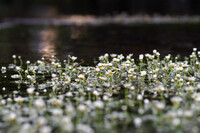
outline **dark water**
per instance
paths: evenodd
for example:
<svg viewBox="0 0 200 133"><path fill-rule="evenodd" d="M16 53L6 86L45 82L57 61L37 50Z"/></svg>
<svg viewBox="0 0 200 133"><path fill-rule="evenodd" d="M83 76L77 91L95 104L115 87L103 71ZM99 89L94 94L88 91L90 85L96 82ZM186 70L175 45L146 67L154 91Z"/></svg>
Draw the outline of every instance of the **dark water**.
<svg viewBox="0 0 200 133"><path fill-rule="evenodd" d="M10 28L4 29L0 29L0 63L8 63L12 60L11 56L14 54L21 55L23 60L34 60L39 59L42 57L46 57L48 58L52 55L56 55L58 58L63 59L67 58L68 55L72 55L76 56L80 59L87 61L91 61L101 55L105 53L110 53L125 54L133 53L135 58L138 58L139 54L151 53L153 49L157 49L163 56L169 53L175 55L179 54L183 56L188 55L191 53L193 47L196 47L200 49L200 24L162 24L158 25L154 24L142 24L138 25L115 25L87 26L30 26L20 25Z"/></svg>

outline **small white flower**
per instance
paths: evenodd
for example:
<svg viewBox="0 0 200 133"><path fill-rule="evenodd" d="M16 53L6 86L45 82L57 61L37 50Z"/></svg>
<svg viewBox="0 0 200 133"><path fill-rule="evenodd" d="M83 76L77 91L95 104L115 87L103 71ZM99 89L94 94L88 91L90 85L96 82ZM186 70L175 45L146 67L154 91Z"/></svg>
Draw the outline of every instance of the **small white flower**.
<svg viewBox="0 0 200 133"><path fill-rule="evenodd" d="M177 96L175 96L171 98L171 102L174 104L179 104L182 100L182 98Z"/></svg>
<svg viewBox="0 0 200 133"><path fill-rule="evenodd" d="M43 99L38 99L34 101L34 103L35 107L40 108L45 108L45 103Z"/></svg>
<svg viewBox="0 0 200 133"><path fill-rule="evenodd" d="M28 88L27 91L28 94L31 95L34 93L35 88Z"/></svg>
<svg viewBox="0 0 200 133"><path fill-rule="evenodd" d="M1 70L1 71L3 74L6 73L6 69L7 71L6 67L2 67Z"/></svg>
<svg viewBox="0 0 200 133"><path fill-rule="evenodd" d="M18 103L22 103L24 100L25 99L21 97L17 97L13 99Z"/></svg>
<svg viewBox="0 0 200 133"><path fill-rule="evenodd" d="M96 108L99 109L103 109L104 105L105 104L101 101L96 101L93 103Z"/></svg>
<svg viewBox="0 0 200 133"><path fill-rule="evenodd" d="M77 58L78 57L72 56L71 59L73 61L75 61Z"/></svg>
<svg viewBox="0 0 200 133"><path fill-rule="evenodd" d="M55 108L57 109L52 109L51 111L53 115L58 116L62 116L63 112L62 109L59 109Z"/></svg>
<svg viewBox="0 0 200 133"><path fill-rule="evenodd" d="M192 92L196 89L192 86L188 86L184 88L186 89L185 90L188 92Z"/></svg>
<svg viewBox="0 0 200 133"><path fill-rule="evenodd" d="M165 88L164 87L160 85L161 86L158 86L154 89L159 93L161 93L165 91Z"/></svg>
<svg viewBox="0 0 200 133"><path fill-rule="evenodd" d="M139 56L139 60L143 60L144 56L145 55L141 54Z"/></svg>
<svg viewBox="0 0 200 133"><path fill-rule="evenodd" d="M142 76L142 77L146 75L148 73L145 71L141 71L140 75Z"/></svg>
<svg viewBox="0 0 200 133"><path fill-rule="evenodd" d="M81 75L78 75L78 77L81 81L82 80L85 78L83 74L79 74Z"/></svg>
<svg viewBox="0 0 200 133"><path fill-rule="evenodd" d="M181 125L180 124L181 122L179 118L175 118L172 120L172 124L175 126Z"/></svg>
<svg viewBox="0 0 200 133"><path fill-rule="evenodd" d="M139 94L137 96L137 100L143 100L143 96Z"/></svg>
<svg viewBox="0 0 200 133"><path fill-rule="evenodd" d="M9 114L8 115L8 120L12 122L15 121L16 121L17 116L16 113L12 112Z"/></svg>
<svg viewBox="0 0 200 133"><path fill-rule="evenodd" d="M64 80L66 84L69 84L71 82L71 78L69 76L65 76L65 79Z"/></svg>
<svg viewBox="0 0 200 133"><path fill-rule="evenodd" d="M52 130L50 126L44 126L39 129L39 133L51 133Z"/></svg>
<svg viewBox="0 0 200 133"><path fill-rule="evenodd" d="M100 80L105 81L108 79L105 77L99 77Z"/></svg>
<svg viewBox="0 0 200 133"><path fill-rule="evenodd" d="M125 58L124 57L121 53L119 56L118 54L118 58L121 60Z"/></svg>
<svg viewBox="0 0 200 133"><path fill-rule="evenodd" d="M81 112L85 112L86 110L86 106L82 104L81 103L78 107L78 111Z"/></svg>
<svg viewBox="0 0 200 133"><path fill-rule="evenodd" d="M124 85L125 88L130 88L131 86L131 84L129 83L127 83L125 84Z"/></svg>
<svg viewBox="0 0 200 133"><path fill-rule="evenodd" d="M36 121L36 122L39 127L44 126L47 122L46 118L44 117L38 117Z"/></svg>
<svg viewBox="0 0 200 133"><path fill-rule="evenodd" d="M57 75L53 73L52 76L52 78L56 78L57 76Z"/></svg>
<svg viewBox="0 0 200 133"><path fill-rule="evenodd" d="M19 71L22 69L18 66L16 66L16 70Z"/></svg>
<svg viewBox="0 0 200 133"><path fill-rule="evenodd" d="M117 62L121 61L117 58L113 58L113 62L119 63Z"/></svg>
<svg viewBox="0 0 200 133"><path fill-rule="evenodd" d="M165 108L165 104L166 103L157 101L156 103L155 101L155 107L159 110L163 110Z"/></svg>
<svg viewBox="0 0 200 133"><path fill-rule="evenodd" d="M194 77L188 77L189 82L194 82L196 78Z"/></svg>
<svg viewBox="0 0 200 133"><path fill-rule="evenodd" d="M191 118L193 114L194 113L190 110L186 110L184 113L184 116L187 118Z"/></svg>
<svg viewBox="0 0 200 133"><path fill-rule="evenodd" d="M70 97L74 97L73 96L72 92L68 92L67 91L66 96L72 98Z"/></svg>
<svg viewBox="0 0 200 133"><path fill-rule="evenodd" d="M111 57L114 58L118 55L116 54L110 54Z"/></svg>
<svg viewBox="0 0 200 133"><path fill-rule="evenodd" d="M16 59L16 55L13 55L12 58L15 59Z"/></svg>
<svg viewBox="0 0 200 133"><path fill-rule="evenodd" d="M139 128L140 127L142 123L142 119L138 117L134 118L134 121L133 121L136 128Z"/></svg>

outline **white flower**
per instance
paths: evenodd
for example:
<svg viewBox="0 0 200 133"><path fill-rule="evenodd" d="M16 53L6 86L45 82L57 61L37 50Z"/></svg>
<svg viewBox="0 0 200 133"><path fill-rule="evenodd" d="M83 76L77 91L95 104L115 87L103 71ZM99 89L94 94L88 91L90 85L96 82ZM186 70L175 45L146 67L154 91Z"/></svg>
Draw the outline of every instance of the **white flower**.
<svg viewBox="0 0 200 133"><path fill-rule="evenodd" d="M124 57L121 53L119 56L118 54L118 58L121 60L125 58Z"/></svg>
<svg viewBox="0 0 200 133"><path fill-rule="evenodd" d="M35 107L40 108L44 108L45 107L45 103L43 99L36 99L34 102Z"/></svg>
<svg viewBox="0 0 200 133"><path fill-rule="evenodd" d="M88 125L82 124L78 124L77 127L78 133L94 133L94 130Z"/></svg>
<svg viewBox="0 0 200 133"><path fill-rule="evenodd" d="M129 74L132 74L134 72L134 68L130 68L128 71Z"/></svg>
<svg viewBox="0 0 200 133"><path fill-rule="evenodd" d="M39 129L39 133L51 133L52 130L50 126L44 126Z"/></svg>
<svg viewBox="0 0 200 133"><path fill-rule="evenodd" d="M157 101L156 103L155 101L155 107L159 110L163 110L165 108L165 104L166 103Z"/></svg>
<svg viewBox="0 0 200 133"><path fill-rule="evenodd" d="M139 60L143 60L144 56L145 55L141 54L139 56Z"/></svg>
<svg viewBox="0 0 200 133"><path fill-rule="evenodd" d="M111 76L115 73L113 72L110 70L109 69L106 73L106 76Z"/></svg>
<svg viewBox="0 0 200 133"><path fill-rule="evenodd" d="M180 124L181 122L179 118L175 118L172 120L172 124L175 126L181 125Z"/></svg>
<svg viewBox="0 0 200 133"><path fill-rule="evenodd" d="M36 122L39 127L44 126L47 122L46 118L44 117L38 117L36 121Z"/></svg>
<svg viewBox="0 0 200 133"><path fill-rule="evenodd" d="M69 76L65 76L65 80L64 78L66 84L69 84L71 82L71 78Z"/></svg>
<svg viewBox="0 0 200 133"><path fill-rule="evenodd" d="M145 71L141 71L141 75L142 77L146 75L148 73Z"/></svg>
<svg viewBox="0 0 200 133"><path fill-rule="evenodd" d="M22 103L24 100L25 99L21 97L17 97L13 99L18 103Z"/></svg>
<svg viewBox="0 0 200 133"><path fill-rule="evenodd" d="M38 65L39 64L43 64L43 62L39 60L37 60Z"/></svg>
<svg viewBox="0 0 200 133"><path fill-rule="evenodd" d="M15 59L16 57L16 55L13 55L12 58Z"/></svg>
<svg viewBox="0 0 200 133"><path fill-rule="evenodd" d="M197 48L193 48L193 51L196 52L197 50Z"/></svg>
<svg viewBox="0 0 200 133"><path fill-rule="evenodd" d="M81 112L85 112L86 110L86 106L82 104L81 103L78 107L78 111Z"/></svg>
<svg viewBox="0 0 200 133"><path fill-rule="evenodd" d="M177 96L175 96L171 98L171 102L174 104L179 104L182 100L182 98Z"/></svg>
<svg viewBox="0 0 200 133"><path fill-rule="evenodd" d="M6 67L2 67L1 70L2 73L6 73Z"/></svg>
<svg viewBox="0 0 200 133"><path fill-rule="evenodd" d="M16 113L12 112L9 114L8 115L8 120L11 121L11 122L16 121L16 117L17 117Z"/></svg>
<svg viewBox="0 0 200 133"><path fill-rule="evenodd" d="M100 95L99 92L95 90L93 93L93 95L98 96Z"/></svg>
<svg viewBox="0 0 200 133"><path fill-rule="evenodd" d="M104 53L104 58L108 58L109 56L109 54L107 52L105 55Z"/></svg>
<svg viewBox="0 0 200 133"><path fill-rule="evenodd" d="M6 101L7 100L4 99L0 100L0 104L3 105L7 104L6 103Z"/></svg>
<svg viewBox="0 0 200 133"><path fill-rule="evenodd" d="M67 91L66 96L71 98L73 96L72 92L68 92Z"/></svg>
<svg viewBox="0 0 200 133"><path fill-rule="evenodd" d="M127 83L125 84L124 85L125 88L130 88L131 86L131 84L129 83Z"/></svg>
<svg viewBox="0 0 200 133"><path fill-rule="evenodd" d="M100 56L99 59L101 61L105 60L104 59L104 56Z"/></svg>
<svg viewBox="0 0 200 133"><path fill-rule="evenodd" d="M22 69L18 66L16 66L16 70L19 71Z"/></svg>
<svg viewBox="0 0 200 133"><path fill-rule="evenodd" d="M32 76L28 75L27 74L27 79L32 80Z"/></svg>
<svg viewBox="0 0 200 133"><path fill-rule="evenodd" d="M31 125L28 123L24 123L21 127L20 131L19 132L19 133L23 133L28 132L31 130Z"/></svg>
<svg viewBox="0 0 200 133"><path fill-rule="evenodd" d="M142 119L138 117L134 118L134 121L133 121L136 128L139 128L140 127L142 123Z"/></svg>
<svg viewBox="0 0 200 133"><path fill-rule="evenodd" d="M121 61L117 58L113 58L113 62L119 63L117 62Z"/></svg>
<svg viewBox="0 0 200 133"><path fill-rule="evenodd" d="M61 116L63 113L62 109L59 109L55 108L57 109L52 109L51 111L53 115L57 116Z"/></svg>
<svg viewBox="0 0 200 133"><path fill-rule="evenodd" d="M28 94L31 95L34 93L35 88L28 88L27 91Z"/></svg>
<svg viewBox="0 0 200 133"><path fill-rule="evenodd" d="M58 76L56 74L52 73L52 78L56 78Z"/></svg>
<svg viewBox="0 0 200 133"><path fill-rule="evenodd" d="M153 54L156 54L157 52L157 50L155 48L153 51Z"/></svg>
<svg viewBox="0 0 200 133"><path fill-rule="evenodd" d="M158 86L154 89L159 93L161 93L165 91L165 88L164 87L160 85L161 86Z"/></svg>
<svg viewBox="0 0 200 133"><path fill-rule="evenodd" d="M189 82L194 82L196 78L194 77L188 77Z"/></svg>
<svg viewBox="0 0 200 133"><path fill-rule="evenodd" d="M62 118L62 122L65 126L66 125L71 123L71 118L67 116L66 116Z"/></svg>
<svg viewBox="0 0 200 133"><path fill-rule="evenodd" d="M7 89L4 87L1 89L4 91Z"/></svg>
<svg viewBox="0 0 200 133"><path fill-rule="evenodd" d="M105 77L99 77L100 80L105 81L108 79Z"/></svg>
<svg viewBox="0 0 200 133"><path fill-rule="evenodd" d="M29 59L27 62L26 60L26 64L30 64L30 63Z"/></svg>
<svg viewBox="0 0 200 133"><path fill-rule="evenodd" d="M143 100L143 96L139 94L137 96L137 100Z"/></svg>
<svg viewBox="0 0 200 133"><path fill-rule="evenodd" d="M78 58L74 56L73 56L71 57L72 61L74 61Z"/></svg>
<svg viewBox="0 0 200 133"><path fill-rule="evenodd" d="M63 103L62 102L60 99L52 98L54 99L50 99L50 103L55 106L59 106Z"/></svg>
<svg viewBox="0 0 200 133"><path fill-rule="evenodd" d="M110 54L111 57L114 58L118 55L116 54Z"/></svg>
<svg viewBox="0 0 200 133"><path fill-rule="evenodd" d="M78 75L78 77L81 81L82 80L85 78L83 74L79 74L81 75Z"/></svg>
<svg viewBox="0 0 200 133"><path fill-rule="evenodd" d="M99 109L103 109L104 105L105 104L101 101L96 101L93 103L96 108Z"/></svg>
<svg viewBox="0 0 200 133"><path fill-rule="evenodd" d="M95 68L95 71L98 72L101 70L99 68Z"/></svg>
<svg viewBox="0 0 200 133"><path fill-rule="evenodd" d="M186 89L185 90L188 92L192 92L196 89L192 86L188 86L184 88Z"/></svg>
<svg viewBox="0 0 200 133"><path fill-rule="evenodd" d="M190 110L186 110L184 113L184 116L187 118L191 118L193 114L194 113Z"/></svg>

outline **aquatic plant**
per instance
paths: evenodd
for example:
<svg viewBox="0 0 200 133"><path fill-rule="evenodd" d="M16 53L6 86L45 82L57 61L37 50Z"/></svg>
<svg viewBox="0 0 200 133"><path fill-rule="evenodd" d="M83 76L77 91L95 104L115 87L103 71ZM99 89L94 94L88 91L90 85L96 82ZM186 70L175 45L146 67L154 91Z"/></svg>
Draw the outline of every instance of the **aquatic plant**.
<svg viewBox="0 0 200 133"><path fill-rule="evenodd" d="M42 133L59 132L64 132L68 133L77 132L83 133L106 132L165 132L169 133L180 132L185 132L189 131L193 133L200 133L199 123L200 125L200 84L199 80L200 76L200 62L199 64L200 52L194 47L192 54L183 60L178 57L172 57L170 54L161 59L160 54L157 50L153 50L153 54L141 54L138 59L133 59L131 54L126 56L114 54L106 54L99 57L99 61L95 64L90 66L85 66L76 61L78 57L69 56L68 60L61 61L53 56L49 59L42 58L42 59L32 63L29 61L23 62L21 56L17 59L15 55L13 56L14 62L6 66L1 66L0 85L2 87L0 95L0 131L5 132L38 132Z"/></svg>

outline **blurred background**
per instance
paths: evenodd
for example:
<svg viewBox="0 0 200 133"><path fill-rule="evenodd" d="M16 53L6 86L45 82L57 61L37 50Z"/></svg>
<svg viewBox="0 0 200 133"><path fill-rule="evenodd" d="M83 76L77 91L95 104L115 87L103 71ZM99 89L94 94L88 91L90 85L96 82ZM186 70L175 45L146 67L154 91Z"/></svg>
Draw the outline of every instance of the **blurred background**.
<svg viewBox="0 0 200 133"><path fill-rule="evenodd" d="M200 0L1 0L0 3L0 63L7 63L11 61L12 54L21 55L24 60L35 60L44 57L48 58L52 55L54 55L61 59L66 59L68 55L72 55L77 56L87 62L93 61L93 59L98 59L98 56L107 53L128 54L132 52L137 59L139 54L151 53L153 49L157 49L163 56L168 54L185 56L189 55L193 47L200 48Z"/></svg>
<svg viewBox="0 0 200 133"><path fill-rule="evenodd" d="M122 13L126 13L131 15L135 14L139 14L143 13L153 15L151 14L172 15L184 15L186 14L191 15L195 15L200 13L200 0L0 0L0 16L3 17L56 17L62 15L82 14L83 15L110 15Z"/></svg>

